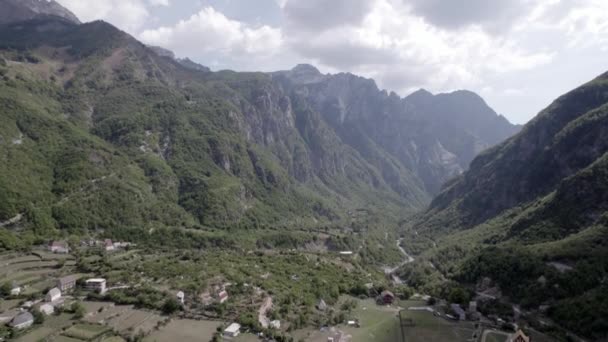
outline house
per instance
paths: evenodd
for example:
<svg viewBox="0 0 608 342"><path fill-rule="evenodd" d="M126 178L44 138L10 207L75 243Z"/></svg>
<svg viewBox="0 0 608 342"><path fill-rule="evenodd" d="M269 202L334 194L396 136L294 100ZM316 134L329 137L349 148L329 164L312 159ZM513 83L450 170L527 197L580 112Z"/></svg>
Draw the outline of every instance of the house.
<svg viewBox="0 0 608 342"><path fill-rule="evenodd" d="M176 296L177 296L178 301L179 301L183 306L184 302L185 295L183 291L179 291Z"/></svg>
<svg viewBox="0 0 608 342"><path fill-rule="evenodd" d="M79 276L75 275L68 275L70 276L63 277L58 279L57 283L57 287L60 291L65 292L69 291L75 288L76 286L76 282L79 278Z"/></svg>
<svg viewBox="0 0 608 342"><path fill-rule="evenodd" d="M454 313L456 318L460 321L462 321L466 320L466 314L465 312L459 304L454 303L450 305L451 311Z"/></svg>
<svg viewBox="0 0 608 342"><path fill-rule="evenodd" d="M316 306L317 309L321 311L325 311L327 309L327 305L325 301L322 299L320 299L320 300Z"/></svg>
<svg viewBox="0 0 608 342"><path fill-rule="evenodd" d="M347 323L348 326L355 327L359 328L360 326L360 324L358 320L348 320Z"/></svg>
<svg viewBox="0 0 608 342"><path fill-rule="evenodd" d="M510 342L530 342L530 337L526 336L522 330L518 330L513 336L510 340Z"/></svg>
<svg viewBox="0 0 608 342"><path fill-rule="evenodd" d="M49 250L53 253L65 254L69 253L69 246L67 242L65 241L52 241L50 245L49 246Z"/></svg>
<svg viewBox="0 0 608 342"><path fill-rule="evenodd" d="M477 302L475 301L471 301L469 302L469 306L468 310L470 313L474 313L477 312Z"/></svg>
<svg viewBox="0 0 608 342"><path fill-rule="evenodd" d="M379 305L388 305L392 304L395 300L395 295L391 292L387 290L384 291L383 290L379 296L378 296L376 300Z"/></svg>
<svg viewBox="0 0 608 342"><path fill-rule="evenodd" d="M85 287L87 290L103 294L106 292L106 279L102 278L93 278L85 281Z"/></svg>
<svg viewBox="0 0 608 342"><path fill-rule="evenodd" d="M34 318L32 314L28 312L25 312L18 315L11 321L10 325L12 328L22 330L20 329L25 329L33 325L34 321Z"/></svg>
<svg viewBox="0 0 608 342"><path fill-rule="evenodd" d="M44 303L46 304L43 304L38 308L39 312L40 312L45 315L50 315L54 313L54 306L48 303Z"/></svg>
<svg viewBox="0 0 608 342"><path fill-rule="evenodd" d="M22 289L20 288L22 287L17 286L15 287L13 287L10 292L11 296L16 296L20 295Z"/></svg>
<svg viewBox="0 0 608 342"><path fill-rule="evenodd" d="M120 248L124 249L132 246L134 245L129 242L114 242L114 244L113 244L116 249L120 249Z"/></svg>
<svg viewBox="0 0 608 342"><path fill-rule="evenodd" d="M208 292L203 292L205 293L201 293L199 296L201 303L205 306L207 306L213 303L213 296Z"/></svg>
<svg viewBox="0 0 608 342"><path fill-rule="evenodd" d="M218 293L218 300L220 304L225 302L227 301L229 297L227 291L223 290Z"/></svg>
<svg viewBox="0 0 608 342"><path fill-rule="evenodd" d="M229 339L237 337L240 333L240 331L241 325L237 323L231 323L224 331L224 337Z"/></svg>
<svg viewBox="0 0 608 342"><path fill-rule="evenodd" d="M57 288L53 288L47 293L46 297L46 301L49 302L53 302L58 300L61 299L61 291Z"/></svg>
<svg viewBox="0 0 608 342"><path fill-rule="evenodd" d="M276 329L280 329L281 325L281 324L280 320L275 320L271 321L269 325L270 327L271 328Z"/></svg>
<svg viewBox="0 0 608 342"><path fill-rule="evenodd" d="M105 239L103 244L105 251L114 251L115 249L115 247L111 239Z"/></svg>

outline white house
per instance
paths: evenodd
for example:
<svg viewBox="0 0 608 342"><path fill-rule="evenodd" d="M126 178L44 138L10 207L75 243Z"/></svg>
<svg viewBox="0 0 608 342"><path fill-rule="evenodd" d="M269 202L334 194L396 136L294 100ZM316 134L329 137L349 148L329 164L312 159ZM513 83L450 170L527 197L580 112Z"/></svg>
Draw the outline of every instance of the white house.
<svg viewBox="0 0 608 342"><path fill-rule="evenodd" d="M58 279L57 284L57 288L64 293L73 289L76 287L76 283L80 276L76 275L70 275Z"/></svg>
<svg viewBox="0 0 608 342"><path fill-rule="evenodd" d="M34 318L32 314L28 312L25 312L18 315L11 321L10 326L14 328L15 329L25 329L33 325L34 321Z"/></svg>
<svg viewBox="0 0 608 342"><path fill-rule="evenodd" d="M69 253L69 246L67 242L65 241L52 241L50 245L49 246L49 250L54 253L66 254Z"/></svg>
<svg viewBox="0 0 608 342"><path fill-rule="evenodd" d="M275 320L271 321L269 325L271 327L269 328L280 329L281 325L281 324L280 320Z"/></svg>
<svg viewBox="0 0 608 342"><path fill-rule="evenodd" d="M85 288L88 290L100 293L100 294L104 294L106 291L106 279L102 278L93 278L85 281Z"/></svg>
<svg viewBox="0 0 608 342"><path fill-rule="evenodd" d="M177 296L178 301L179 301L183 306L184 302L185 295L183 291L179 291L176 296Z"/></svg>
<svg viewBox="0 0 608 342"><path fill-rule="evenodd" d="M22 289L20 288L22 287L16 286L18 287L13 287L10 292L11 296L16 296L20 295Z"/></svg>
<svg viewBox="0 0 608 342"><path fill-rule="evenodd" d="M220 304L225 302L227 301L229 297L227 291L223 290L218 293L218 299L220 303Z"/></svg>
<svg viewBox="0 0 608 342"><path fill-rule="evenodd" d="M48 303L45 303L40 306L38 310L43 314L46 315L50 315L54 313L54 306Z"/></svg>
<svg viewBox="0 0 608 342"><path fill-rule="evenodd" d="M53 288L47 293L46 297L46 301L49 302L53 302L59 300L61 297L61 291L57 288Z"/></svg>
<svg viewBox="0 0 608 342"><path fill-rule="evenodd" d="M111 239L105 239L104 242L104 249L107 251L114 251L115 249L115 247Z"/></svg>
<svg viewBox="0 0 608 342"><path fill-rule="evenodd" d="M231 323L224 331L224 337L229 339L237 337L240 333L240 331L241 325L237 323Z"/></svg>

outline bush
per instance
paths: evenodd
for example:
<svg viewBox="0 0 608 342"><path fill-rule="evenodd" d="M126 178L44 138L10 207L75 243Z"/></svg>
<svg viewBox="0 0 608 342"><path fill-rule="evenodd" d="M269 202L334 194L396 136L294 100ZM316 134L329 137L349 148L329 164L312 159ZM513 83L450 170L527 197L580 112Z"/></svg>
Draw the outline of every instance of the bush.
<svg viewBox="0 0 608 342"><path fill-rule="evenodd" d="M166 299L161 309L164 314L170 315L180 310L181 309L181 305L180 304L176 299L172 298L167 298L169 299Z"/></svg>

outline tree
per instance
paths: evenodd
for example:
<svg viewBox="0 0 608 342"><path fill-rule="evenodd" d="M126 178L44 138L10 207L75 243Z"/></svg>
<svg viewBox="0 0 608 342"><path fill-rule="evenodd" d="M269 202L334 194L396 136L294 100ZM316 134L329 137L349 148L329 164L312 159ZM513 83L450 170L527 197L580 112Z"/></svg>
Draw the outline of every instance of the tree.
<svg viewBox="0 0 608 342"><path fill-rule="evenodd" d="M172 298L167 298L162 306L161 311L165 314L170 315L174 313L179 310L181 308L180 304L176 299Z"/></svg>
<svg viewBox="0 0 608 342"><path fill-rule="evenodd" d="M34 318L34 324L43 324L45 319L45 318L44 314L37 310L33 310L32 314Z"/></svg>
<svg viewBox="0 0 608 342"><path fill-rule="evenodd" d="M74 302L71 307L71 311L74 313L74 317L75 319L79 319L83 318L86 312L86 310L83 305L79 302Z"/></svg>
<svg viewBox="0 0 608 342"><path fill-rule="evenodd" d="M11 284L8 282L4 282L0 287L0 297L4 297L3 298L10 296L12 288Z"/></svg>
<svg viewBox="0 0 608 342"><path fill-rule="evenodd" d="M467 302L469 297L465 290L459 287L456 287L451 290L449 294L448 299L451 303L454 303L463 304Z"/></svg>

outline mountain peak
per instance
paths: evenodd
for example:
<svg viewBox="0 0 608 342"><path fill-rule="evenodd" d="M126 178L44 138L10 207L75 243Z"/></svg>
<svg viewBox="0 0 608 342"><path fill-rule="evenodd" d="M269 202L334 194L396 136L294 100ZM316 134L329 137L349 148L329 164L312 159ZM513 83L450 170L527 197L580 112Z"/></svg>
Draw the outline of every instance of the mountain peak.
<svg viewBox="0 0 608 342"><path fill-rule="evenodd" d="M0 24L4 24L28 20L41 16L53 16L62 18L74 24L81 24L80 20L70 11L55 1L53 0L0 0Z"/></svg>
<svg viewBox="0 0 608 342"><path fill-rule="evenodd" d="M302 74L319 75L321 74L319 70L315 67L313 65L307 64L297 64L291 71L295 73Z"/></svg>
<svg viewBox="0 0 608 342"><path fill-rule="evenodd" d="M420 89L412 93L405 98L411 100L420 99L425 99L432 98L434 95L430 92L423 88Z"/></svg>

